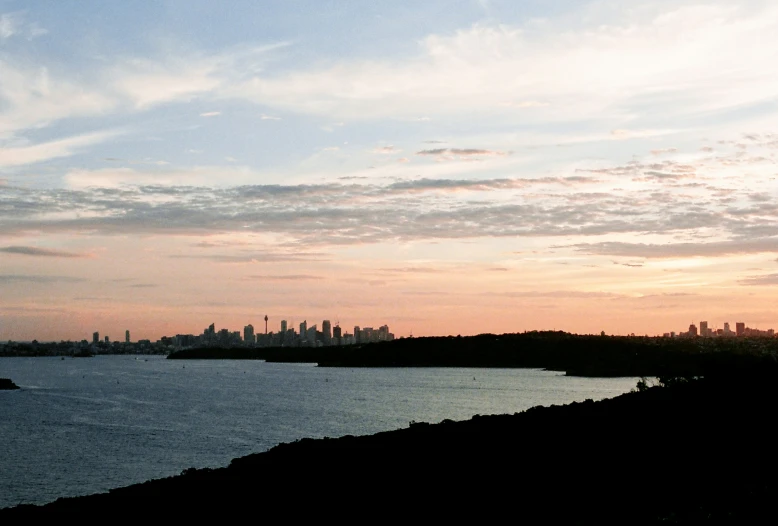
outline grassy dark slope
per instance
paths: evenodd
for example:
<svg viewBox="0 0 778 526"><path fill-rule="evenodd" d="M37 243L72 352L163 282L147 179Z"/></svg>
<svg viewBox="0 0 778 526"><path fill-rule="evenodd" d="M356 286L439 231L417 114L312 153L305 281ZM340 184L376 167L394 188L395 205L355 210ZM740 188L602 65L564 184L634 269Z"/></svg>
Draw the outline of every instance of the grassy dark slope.
<svg viewBox="0 0 778 526"><path fill-rule="evenodd" d="M764 362L772 363L778 349L778 340L726 339L683 339L573 335L561 332L532 332L523 334L485 335L466 337L433 337L405 339L382 343L353 346L314 348L238 349L197 349L171 354L169 358L246 358L263 359L273 362L305 362L334 367L469 367L542 368L566 372L571 375L590 376L698 376L708 374L712 371L737 369Z"/></svg>
<svg viewBox="0 0 778 526"><path fill-rule="evenodd" d="M774 370L714 378L623 395L611 400L532 409L515 415L473 417L470 421L411 425L405 429L363 437L297 441L233 461L227 469L188 470L184 475L115 490L107 494L60 500L43 508L25 507L0 511L0 519L28 519L50 512L78 514L78 518L115 517L154 513L199 514L214 512L224 515L243 513L266 518L281 513L288 519L329 519L355 515L371 521L393 514L442 519L483 518L506 512L512 521L606 524L774 523L778 517L776 506L778 461L774 445L773 420L778 410L778 376Z"/></svg>

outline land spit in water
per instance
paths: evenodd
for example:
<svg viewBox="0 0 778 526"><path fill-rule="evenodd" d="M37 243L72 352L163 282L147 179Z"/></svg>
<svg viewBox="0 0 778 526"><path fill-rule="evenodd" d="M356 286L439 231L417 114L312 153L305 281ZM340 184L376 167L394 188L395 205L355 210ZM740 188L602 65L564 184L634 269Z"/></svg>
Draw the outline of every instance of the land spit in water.
<svg viewBox="0 0 778 526"><path fill-rule="evenodd" d="M595 377L686 376L703 376L761 364L774 365L778 356L778 338L670 338L576 335L560 332L528 332L519 334L483 335L464 337L441 337L407 338L394 341L351 346L282 348L205 347L182 350L169 355L168 359L258 359L274 362L316 363L325 367L458 367L537 368L564 372L569 375Z"/></svg>
<svg viewBox="0 0 778 526"><path fill-rule="evenodd" d="M20 388L10 379L4 378L0 378L0 390L15 390Z"/></svg>
<svg viewBox="0 0 778 526"><path fill-rule="evenodd" d="M778 462L774 447L773 419L778 409L778 374L772 369L690 381L665 380L668 386L650 388L602 401L533 408L515 415L476 416L466 422L410 423L409 428L362 437L347 436L335 439L306 439L234 460L228 467L219 469L190 469L177 476L122 488L105 494L63 499L42 507L26 506L0 510L0 519L27 519L50 513L68 513L84 518L166 515L197 516L207 513L272 517L280 514L293 519L361 518L369 520L394 515L462 519L466 517L490 518L507 512L514 518L547 523L683 524L692 523L774 523L778 516L775 504Z"/></svg>

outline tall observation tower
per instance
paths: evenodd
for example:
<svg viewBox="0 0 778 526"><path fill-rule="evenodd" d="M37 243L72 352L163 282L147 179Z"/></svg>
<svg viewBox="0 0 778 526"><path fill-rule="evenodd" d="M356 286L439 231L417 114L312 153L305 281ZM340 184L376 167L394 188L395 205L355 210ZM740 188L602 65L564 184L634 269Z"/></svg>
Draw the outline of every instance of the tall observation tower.
<svg viewBox="0 0 778 526"><path fill-rule="evenodd" d="M265 324L265 332L266 336L268 334L268 330L267 326L268 320L269 319L267 315L266 314L264 318Z"/></svg>

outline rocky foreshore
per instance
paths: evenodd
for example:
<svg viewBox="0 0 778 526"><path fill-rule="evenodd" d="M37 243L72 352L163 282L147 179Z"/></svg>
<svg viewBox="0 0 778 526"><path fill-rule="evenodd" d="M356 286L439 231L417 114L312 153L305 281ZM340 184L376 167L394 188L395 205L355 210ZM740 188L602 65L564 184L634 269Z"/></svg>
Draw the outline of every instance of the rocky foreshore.
<svg viewBox="0 0 778 526"><path fill-rule="evenodd" d="M19 389L19 385L18 387L11 379L5 378L0 378L0 390L14 390Z"/></svg>
<svg viewBox="0 0 778 526"><path fill-rule="evenodd" d="M164 514L199 517L206 513L227 516L241 514L268 519L280 514L290 520L356 517L368 521L394 516L443 519L486 518L508 513L511 519L532 523L589 524L716 524L775 523L778 457L774 447L773 419L778 409L778 389L773 374L686 382L629 393L610 400L534 408L515 415L475 416L466 422L410 423L409 428L367 436L300 440L235 460L226 469L188 469L179 476L151 481L92 496L61 499L45 506L21 506L0 511L0 519L30 519L42 514L68 513L80 519Z"/></svg>

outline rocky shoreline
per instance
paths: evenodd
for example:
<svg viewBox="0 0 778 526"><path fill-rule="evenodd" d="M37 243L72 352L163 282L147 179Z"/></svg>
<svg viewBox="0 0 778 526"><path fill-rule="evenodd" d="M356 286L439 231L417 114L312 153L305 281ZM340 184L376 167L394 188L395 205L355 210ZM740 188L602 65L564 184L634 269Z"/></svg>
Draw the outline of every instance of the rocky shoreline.
<svg viewBox="0 0 778 526"><path fill-rule="evenodd" d="M241 513L285 513L297 518L321 518L336 509L347 515L369 509L371 514L420 513L455 519L474 514L482 518L502 508L536 522L639 524L748 523L778 519L775 505L777 456L772 445L772 419L778 408L778 390L773 373L740 377L674 382L598 402L575 403L564 406L538 407L513 415L475 416L466 422L410 423L409 428L367 436L330 439L307 439L277 446L268 451L237 459L224 469L186 469L181 475L113 490L105 494L61 499L44 506L20 506L0 511L0 518L31 518L41 514L70 513L82 518L160 513L184 514L215 513L230 515Z"/></svg>

